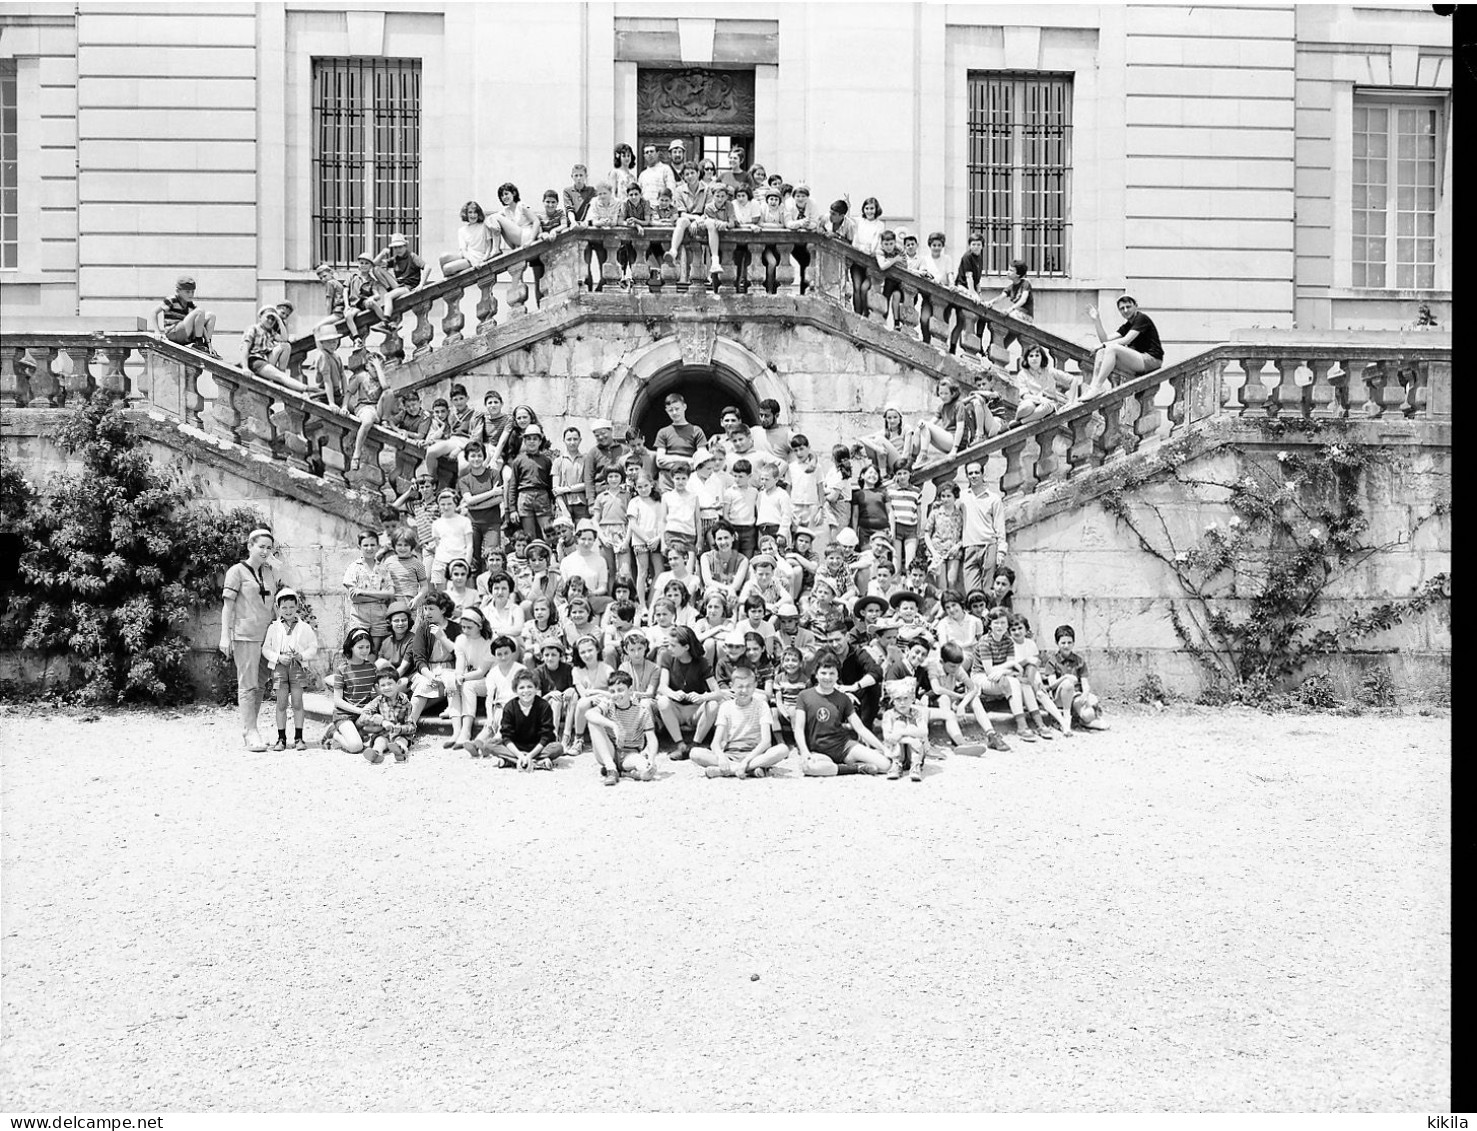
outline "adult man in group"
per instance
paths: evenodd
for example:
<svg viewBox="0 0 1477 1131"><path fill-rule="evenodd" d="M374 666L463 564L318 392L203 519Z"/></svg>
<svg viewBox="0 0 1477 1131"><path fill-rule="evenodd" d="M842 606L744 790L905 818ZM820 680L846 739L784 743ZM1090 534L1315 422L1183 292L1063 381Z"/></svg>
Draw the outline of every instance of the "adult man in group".
<svg viewBox="0 0 1477 1131"><path fill-rule="evenodd" d="M1161 368L1164 356L1162 344L1154 322L1139 309L1136 301L1131 295L1122 295L1116 304L1123 322L1114 335L1107 334L1095 305L1089 306L1087 312L1093 322L1095 331L1101 343L1096 353L1092 381L1083 394L1088 399L1109 389L1114 371L1121 367L1136 375L1141 375Z"/></svg>
<svg viewBox="0 0 1477 1131"><path fill-rule="evenodd" d="M605 471L611 467L622 471L629 451L624 441L615 439L613 424L609 419L596 419L591 426L596 444L583 455L583 480L585 488L585 502L587 509L593 507L596 497L604 488Z"/></svg>
<svg viewBox="0 0 1477 1131"><path fill-rule="evenodd" d="M685 142L680 139L674 139L669 143L667 163L672 172L677 184L681 183L681 172L686 160Z"/></svg>
<svg viewBox="0 0 1477 1131"><path fill-rule="evenodd" d="M854 699L861 724L870 729L874 726L880 713L883 671L875 656L850 634L844 624L837 622L827 627L823 644L838 660L838 677L837 688ZM879 598L864 598L856 604L859 609L862 602Z"/></svg>
<svg viewBox="0 0 1477 1131"><path fill-rule="evenodd" d="M643 158L644 166L638 174L637 178L642 190L642 195L645 200L655 204L663 188L675 194L679 179L674 166L660 160L656 144L646 144L643 149Z"/></svg>
<svg viewBox="0 0 1477 1131"><path fill-rule="evenodd" d="M687 406L682 394L674 390L665 397L664 406L671 423L658 431L656 439L656 464L660 474L660 489L666 492L672 485L671 470L679 466L690 469L692 455L700 448L706 447L706 435L699 426L689 423L686 418Z"/></svg>
<svg viewBox="0 0 1477 1131"><path fill-rule="evenodd" d="M972 462L965 467L967 488L961 497L963 564L965 592L989 589L993 579L995 568L1005 560L1007 549L1003 497L990 489L985 478L983 464Z"/></svg>
<svg viewBox="0 0 1477 1131"><path fill-rule="evenodd" d="M224 582L219 649L223 656L234 660L238 682L238 704L245 746L253 753L268 749L258 733L258 719L263 697L263 688L260 669L262 647L274 615L275 594L281 583L277 570L269 563L274 547L274 537L270 530L259 528L248 534L246 558L228 569Z"/></svg>
<svg viewBox="0 0 1477 1131"><path fill-rule="evenodd" d="M750 430L754 448L771 453L785 460L789 459L791 435L789 429L777 423L780 410L778 401L772 398L766 398L758 404L758 425Z"/></svg>

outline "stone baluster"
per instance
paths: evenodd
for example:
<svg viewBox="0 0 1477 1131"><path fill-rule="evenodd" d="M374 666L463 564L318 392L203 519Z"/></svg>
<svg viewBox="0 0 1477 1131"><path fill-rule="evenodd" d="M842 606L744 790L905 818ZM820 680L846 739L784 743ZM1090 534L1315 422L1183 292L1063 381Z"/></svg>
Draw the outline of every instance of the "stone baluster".
<svg viewBox="0 0 1477 1131"><path fill-rule="evenodd" d="M65 378L59 378L59 400L74 407L89 400L98 387L91 370L91 363L94 350L92 346L68 346L65 351L69 359L71 372Z"/></svg>
<svg viewBox="0 0 1477 1131"><path fill-rule="evenodd" d="M360 463L357 469L350 472L348 477L350 482L366 490L374 492L380 491L385 481L385 475L380 461L385 449L384 437L374 428L365 437L362 449Z"/></svg>
<svg viewBox="0 0 1477 1131"><path fill-rule="evenodd" d="M507 292L506 297L510 312L516 316L526 312L529 295L529 289L524 277L528 268L527 259L519 261L509 269L509 280L511 285ZM584 246L582 241L575 241L580 247Z"/></svg>
<svg viewBox="0 0 1477 1131"><path fill-rule="evenodd" d="M746 283L749 289L760 294L765 290L766 280L766 267L763 258L772 246L756 238L744 243L748 254Z"/></svg>
<svg viewBox="0 0 1477 1131"><path fill-rule="evenodd" d="M1072 476L1081 475L1101 465L1105 452L1098 441L1103 433L1100 418L1096 412L1085 412L1069 420L1070 436L1070 446L1067 453Z"/></svg>
<svg viewBox="0 0 1477 1131"><path fill-rule="evenodd" d="M1220 391L1220 406L1228 414L1244 414L1245 406L1239 395L1244 388L1247 374L1244 366L1239 360L1233 359L1226 362L1221 370Z"/></svg>
<svg viewBox="0 0 1477 1131"><path fill-rule="evenodd" d="M1167 415L1170 426L1169 430L1171 434L1181 427L1191 415L1190 397L1194 388L1194 379L1199 377L1205 371L1183 371L1171 377L1168 383L1171 390L1171 400L1167 408Z"/></svg>
<svg viewBox="0 0 1477 1131"><path fill-rule="evenodd" d="M1280 376L1280 383L1273 389L1273 398L1277 406L1278 419L1306 419L1311 407L1311 383L1300 383L1299 379L1312 373L1306 363L1289 360L1281 360L1275 363Z"/></svg>
<svg viewBox="0 0 1477 1131"><path fill-rule="evenodd" d="M1072 439L1068 426L1058 421L1053 417L1048 417L1036 437L1039 451L1034 471L1037 485L1063 481L1068 477L1069 467L1067 451Z"/></svg>
<svg viewBox="0 0 1477 1131"><path fill-rule="evenodd" d="M1134 393L1133 399L1137 402L1138 410L1133 426L1134 442L1134 450L1138 449L1143 443L1157 436L1164 417L1155 402L1162 383Z"/></svg>
<svg viewBox="0 0 1477 1131"><path fill-rule="evenodd" d="M920 318L919 302L920 296L919 288L907 272L900 272L898 281L902 289L899 299L899 326L918 327Z"/></svg>
<svg viewBox="0 0 1477 1131"><path fill-rule="evenodd" d="M1265 415L1265 405L1268 395L1267 390L1261 379L1261 367L1251 358L1242 358L1240 364L1246 378L1238 393L1241 403L1240 416L1254 416Z"/></svg>
<svg viewBox="0 0 1477 1131"><path fill-rule="evenodd" d="M212 411L212 431L224 438L240 444L249 450L267 456L278 455L275 432L272 419L272 395L264 390L237 378L225 366L210 373L220 391Z"/></svg>
<svg viewBox="0 0 1477 1131"><path fill-rule="evenodd" d="M424 452L401 441L392 446L394 460L393 481L397 494L411 485L424 459Z"/></svg>
<svg viewBox="0 0 1477 1131"><path fill-rule="evenodd" d="M400 332L401 316L398 312L385 320L378 327L382 337L381 352L388 361L398 364L404 359L404 346Z"/></svg>
<svg viewBox="0 0 1477 1131"><path fill-rule="evenodd" d="M0 351L0 409L24 408L31 402L30 375L33 370L23 348L7 347Z"/></svg>
<svg viewBox="0 0 1477 1131"><path fill-rule="evenodd" d="M1027 438L1023 437L1006 444L1000 451L1005 460L1005 469L1001 481L1001 493L1007 497L1019 494L1031 486L1028 478L1029 464L1023 464L1023 456Z"/></svg>
<svg viewBox="0 0 1477 1131"><path fill-rule="evenodd" d="M633 234L630 241L632 249L633 261L631 269L634 290L640 291L645 290L660 292L664 280L649 258L653 241L644 234Z"/></svg>
<svg viewBox="0 0 1477 1131"><path fill-rule="evenodd" d="M174 363L179 372L180 412L186 422L195 427L204 427L203 413L205 402L198 385L202 369L199 365ZM150 371L150 381L156 381L159 371L156 367Z"/></svg>
<svg viewBox="0 0 1477 1131"><path fill-rule="evenodd" d="M285 369L289 377L294 381L300 384L307 384L304 374L304 367L307 361L310 349L294 349L289 355Z"/></svg>
<svg viewBox="0 0 1477 1131"><path fill-rule="evenodd" d="M496 316L500 305L494 291L499 274L493 271L479 281L478 286L480 297L475 309L477 319L476 332L480 335L488 332L496 327Z"/></svg>
<svg viewBox="0 0 1477 1131"><path fill-rule="evenodd" d="M55 347L37 345L29 348L29 353L35 368L30 377L31 407L39 408L56 406L60 403L62 391L53 367L58 351Z"/></svg>
<svg viewBox="0 0 1477 1131"><path fill-rule="evenodd" d="M598 283L605 288L618 289L623 275L619 259L619 252L621 241L617 236L608 230L604 230L595 241L604 253Z"/></svg>
<svg viewBox="0 0 1477 1131"><path fill-rule="evenodd" d="M132 352L132 347L106 346L103 351L105 366L99 385L112 399L131 400L136 392L133 386L126 368L129 357Z"/></svg>
<svg viewBox="0 0 1477 1131"><path fill-rule="evenodd" d="M1104 463L1124 457L1128 452L1125 442L1126 437L1121 420L1121 414L1124 402L1117 400L1106 401L1099 411L1103 422L1103 429L1096 442L1102 454L1102 459Z"/></svg>
<svg viewBox="0 0 1477 1131"><path fill-rule="evenodd" d="M1394 381L1393 366L1382 362L1369 365L1365 368L1363 380L1366 390L1365 414L1372 419L1382 418L1387 409L1398 406L1404 400L1404 391Z"/></svg>
<svg viewBox="0 0 1477 1131"><path fill-rule="evenodd" d="M324 464L324 478L342 486L349 486L348 471L351 464L357 425L353 420L336 411L325 410L316 415L317 425L315 430L320 447L320 457Z"/></svg>
<svg viewBox="0 0 1477 1131"><path fill-rule="evenodd" d="M791 242L781 242L774 245L779 262L776 271L777 293L788 294L797 293L798 277L792 256L796 245Z"/></svg>
<svg viewBox="0 0 1477 1131"><path fill-rule="evenodd" d="M1415 362L1398 369L1397 378L1404 390L1405 395L1400 405L1401 413L1408 418L1425 415L1428 398L1428 386L1426 369L1423 363Z"/></svg>
<svg viewBox="0 0 1477 1131"><path fill-rule="evenodd" d="M228 374L213 375L217 388L217 393L209 415L208 426L209 431L223 440L235 444L238 438L238 429L244 416L237 402L238 383L235 378Z"/></svg>
<svg viewBox="0 0 1477 1131"><path fill-rule="evenodd" d="M462 303L465 293L465 287L459 287L444 296L445 311L441 324L443 335L442 346L449 345L463 340L462 331L466 321L462 308Z"/></svg>
<svg viewBox="0 0 1477 1131"><path fill-rule="evenodd" d="M829 238L820 238L810 244L811 260L809 269L810 281L807 293L818 295L838 304L843 301L844 282L848 276L846 259L840 249L839 242Z"/></svg>
<svg viewBox="0 0 1477 1131"><path fill-rule="evenodd" d="M1315 364L1312 384L1310 388L1310 417L1318 420L1341 419L1348 416L1348 381L1349 375L1345 366L1338 358L1329 363L1321 378Z"/></svg>
<svg viewBox="0 0 1477 1131"><path fill-rule="evenodd" d="M428 355L432 350L432 342L434 335L434 324L432 318L432 305L430 301L423 300L411 309L414 316L414 326L411 333L412 357L418 358Z"/></svg>
<svg viewBox="0 0 1477 1131"><path fill-rule="evenodd" d="M309 458L315 449L309 438L309 403L297 397L285 396L283 402L271 413L271 420L274 430L274 445L277 449L276 455L296 468L307 470L311 469Z"/></svg>

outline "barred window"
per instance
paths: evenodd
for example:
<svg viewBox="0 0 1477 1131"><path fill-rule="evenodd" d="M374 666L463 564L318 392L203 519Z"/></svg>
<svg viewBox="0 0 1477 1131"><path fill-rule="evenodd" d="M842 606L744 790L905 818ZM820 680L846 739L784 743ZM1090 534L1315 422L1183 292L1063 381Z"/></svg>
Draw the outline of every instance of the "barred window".
<svg viewBox="0 0 1477 1131"><path fill-rule="evenodd" d="M1007 275L1012 259L1023 259L1034 275L1067 275L1069 270L1072 77L1068 75L1033 73L971 72L969 79L969 121L968 197L970 229L984 235L987 273Z"/></svg>
<svg viewBox="0 0 1477 1131"><path fill-rule="evenodd" d="M1432 289L1435 283L1436 223L1440 179L1437 138L1441 136L1443 103L1427 98L1356 94L1353 109L1353 247L1352 251L1353 285L1361 288Z"/></svg>
<svg viewBox="0 0 1477 1131"><path fill-rule="evenodd" d="M19 245L18 142L18 116L17 67L14 59L0 60L0 269L17 270Z"/></svg>
<svg viewBox="0 0 1477 1131"><path fill-rule="evenodd" d="M421 64L419 60L348 57L313 59L314 198L313 212L316 261L342 266L350 265L361 251L382 249L392 233L405 233L411 250L419 252L420 194Z"/></svg>

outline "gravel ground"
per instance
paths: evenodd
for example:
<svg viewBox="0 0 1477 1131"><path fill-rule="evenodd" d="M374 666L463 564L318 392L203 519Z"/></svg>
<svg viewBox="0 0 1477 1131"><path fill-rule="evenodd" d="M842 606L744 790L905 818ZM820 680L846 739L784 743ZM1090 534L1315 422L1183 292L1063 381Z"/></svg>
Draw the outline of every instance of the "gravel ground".
<svg viewBox="0 0 1477 1131"><path fill-rule="evenodd" d="M1450 719L1292 716L1189 710L1115 717L1112 732L933 764L924 783L875 779L706 781L690 763L667 765L657 783L600 787L590 755L552 773L516 774L437 749L379 768L347 754L244 754L229 711L82 718L0 713L4 890L0 1108L11 1110L940 1110L1449 1111Z"/></svg>

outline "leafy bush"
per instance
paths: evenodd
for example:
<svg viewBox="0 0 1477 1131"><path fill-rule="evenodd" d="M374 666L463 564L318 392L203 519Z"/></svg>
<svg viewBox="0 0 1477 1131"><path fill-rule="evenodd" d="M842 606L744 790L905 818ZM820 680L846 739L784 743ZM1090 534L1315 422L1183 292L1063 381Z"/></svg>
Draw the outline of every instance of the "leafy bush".
<svg viewBox="0 0 1477 1131"><path fill-rule="evenodd" d="M1304 706L1316 709L1333 709L1341 703L1331 676L1326 673L1314 673L1303 680L1296 693L1296 700Z"/></svg>
<svg viewBox="0 0 1477 1131"><path fill-rule="evenodd" d="M1170 693L1157 673L1150 672L1145 674L1134 691L1137 702L1150 705L1167 703L1171 698Z"/></svg>
<svg viewBox="0 0 1477 1131"><path fill-rule="evenodd" d="M178 468L163 470L153 463L118 405L101 392L66 418L54 440L72 456L69 472L53 477L42 494L35 492L13 466L6 465L3 482L5 501L0 511L21 540L18 586L0 623L0 646L65 656L71 661L73 688L85 703L168 702L184 698L190 689L186 664L191 648L184 630L218 599L224 571L240 557L247 533L264 520L247 507L221 512L195 503L199 493Z"/></svg>
<svg viewBox="0 0 1477 1131"><path fill-rule="evenodd" d="M1370 669L1361 680L1359 700L1363 705L1371 707L1394 707L1397 702L1396 687L1388 669L1382 665Z"/></svg>

